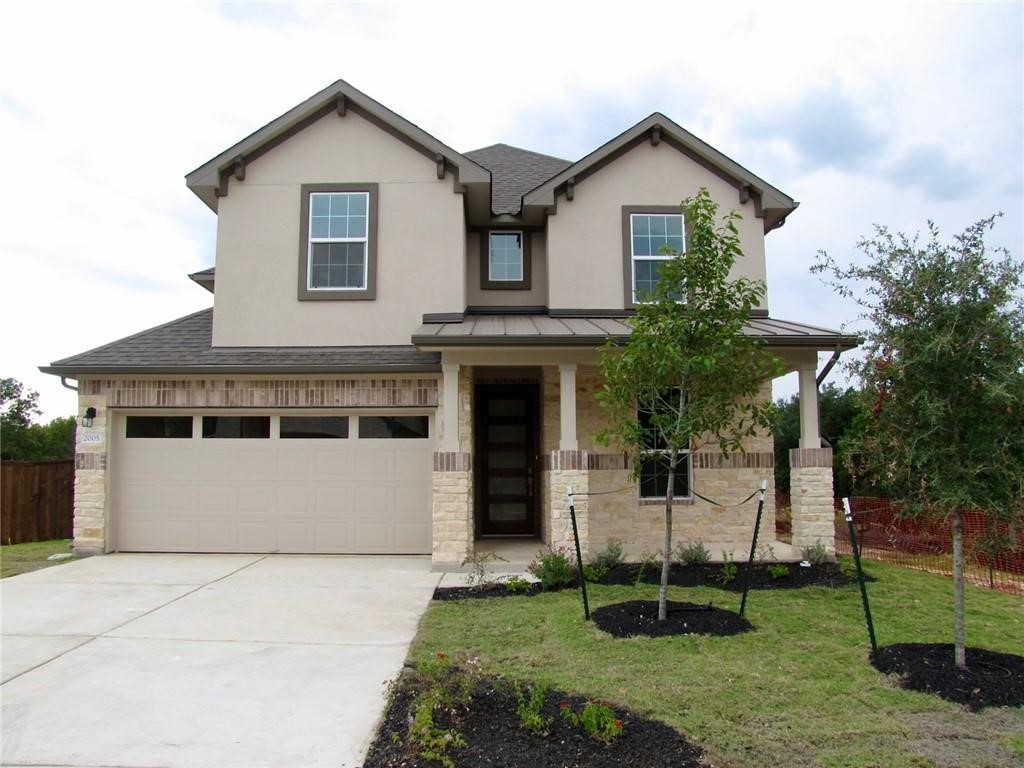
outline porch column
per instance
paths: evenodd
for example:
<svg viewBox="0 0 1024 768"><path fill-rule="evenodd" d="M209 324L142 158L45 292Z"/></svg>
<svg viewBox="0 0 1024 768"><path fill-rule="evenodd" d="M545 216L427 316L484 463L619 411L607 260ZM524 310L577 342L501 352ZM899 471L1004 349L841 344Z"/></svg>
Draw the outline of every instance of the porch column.
<svg viewBox="0 0 1024 768"><path fill-rule="evenodd" d="M818 391L816 380L816 360L812 363L802 365L799 370L800 433L799 448L804 449L815 449L821 447L819 419Z"/></svg>
<svg viewBox="0 0 1024 768"><path fill-rule="evenodd" d="M816 381L816 356L814 362L805 363L799 367L800 433L799 448L789 450L792 524L792 544L799 548L811 547L821 544L829 554L834 554L834 518L833 449L821 447L818 393Z"/></svg>
<svg viewBox="0 0 1024 768"><path fill-rule="evenodd" d="M559 451L578 451L578 444L576 428L576 379L577 363L559 363L560 389L560 428Z"/></svg>
<svg viewBox="0 0 1024 768"><path fill-rule="evenodd" d="M471 416L472 400L472 367L451 363L442 363L442 375L440 404L441 434L433 458L432 523L432 563L435 570L444 570L459 566L473 550L473 497Z"/></svg>

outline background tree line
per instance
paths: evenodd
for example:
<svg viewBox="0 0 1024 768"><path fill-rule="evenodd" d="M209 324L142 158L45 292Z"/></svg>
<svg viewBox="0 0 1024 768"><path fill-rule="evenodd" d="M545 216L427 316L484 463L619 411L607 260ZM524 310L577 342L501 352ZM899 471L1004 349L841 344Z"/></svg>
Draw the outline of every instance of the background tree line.
<svg viewBox="0 0 1024 768"><path fill-rule="evenodd" d="M41 414L38 404L38 392L26 388L15 378L0 378L0 459L26 461L74 458L76 419L72 416L56 418L45 424L33 421Z"/></svg>

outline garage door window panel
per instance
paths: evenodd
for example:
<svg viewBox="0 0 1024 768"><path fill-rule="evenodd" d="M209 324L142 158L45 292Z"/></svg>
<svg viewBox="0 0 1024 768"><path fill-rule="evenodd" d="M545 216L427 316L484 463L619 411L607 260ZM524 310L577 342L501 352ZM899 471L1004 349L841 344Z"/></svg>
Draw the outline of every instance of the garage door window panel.
<svg viewBox="0 0 1024 768"><path fill-rule="evenodd" d="M126 421L126 438L161 439L190 439L193 434L193 420L191 416L127 416Z"/></svg>
<svg viewBox="0 0 1024 768"><path fill-rule="evenodd" d="M270 437L270 416L203 416L202 421L202 437L214 439L265 439Z"/></svg>
<svg viewBox="0 0 1024 768"><path fill-rule="evenodd" d="M424 439L429 437L429 418L425 416L360 416L359 421L359 439Z"/></svg>
<svg viewBox="0 0 1024 768"><path fill-rule="evenodd" d="M349 417L290 416L282 416L280 420L280 439L346 439L349 435Z"/></svg>

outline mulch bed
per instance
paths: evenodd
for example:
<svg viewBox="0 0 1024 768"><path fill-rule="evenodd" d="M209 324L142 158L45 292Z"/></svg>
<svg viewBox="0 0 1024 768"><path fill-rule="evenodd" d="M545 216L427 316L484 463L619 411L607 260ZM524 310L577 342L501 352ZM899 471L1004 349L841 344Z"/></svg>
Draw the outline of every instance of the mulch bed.
<svg viewBox="0 0 1024 768"><path fill-rule="evenodd" d="M478 681L467 708L456 708L455 714L435 710L435 723L442 728L455 727L463 736L468 746L450 751L457 768L519 768L526 766L569 768L614 768L622 765L637 768L699 768L701 751L668 725L613 707L623 726L621 736L610 744L601 743L559 716L559 702L569 702L578 713L586 700L556 691L548 693L541 714L551 718L550 733L545 737L532 735L523 728L517 714L517 699L508 684L485 678ZM411 675L406 674L398 682L363 768L436 768L439 764L408 753L403 743L407 735L411 703L417 690Z"/></svg>
<svg viewBox="0 0 1024 768"><path fill-rule="evenodd" d="M449 601L469 599L481 599L511 596L532 596L541 593L541 587L539 583L531 583L528 590L515 592L509 591L503 583L490 583L476 586L440 587L435 588L433 599L439 601Z"/></svg>
<svg viewBox="0 0 1024 768"><path fill-rule="evenodd" d="M873 661L875 667L884 673L900 675L903 688L935 694L944 699L966 705L974 711L990 706L1024 706L1024 656L1003 653L970 647L966 649L967 670L956 668L954 661L954 646L950 644L903 643L882 647Z"/></svg>
<svg viewBox="0 0 1024 768"><path fill-rule="evenodd" d="M816 586L834 588L856 583L856 576L845 573L836 562L804 567L796 563L785 564L789 574L780 578L772 578L768 564L755 563L751 580L751 589L792 589ZM722 564L694 565L671 564L669 576L669 585L684 587L710 586L734 592L743 592L747 563L737 563L737 573L734 579L726 583L722 582ZM637 564L622 564L613 569L601 580L601 584L618 585L635 585L641 567ZM654 565L644 567L640 583L660 584L661 568L660 562Z"/></svg>
<svg viewBox="0 0 1024 768"><path fill-rule="evenodd" d="M668 601L668 612L665 621L658 621L658 601L628 601L598 608L592 614L595 625L600 629L616 637L630 637L640 635L654 637L697 634L704 635L727 636L753 630L751 623L733 612L713 607L710 603L705 605L683 602Z"/></svg>

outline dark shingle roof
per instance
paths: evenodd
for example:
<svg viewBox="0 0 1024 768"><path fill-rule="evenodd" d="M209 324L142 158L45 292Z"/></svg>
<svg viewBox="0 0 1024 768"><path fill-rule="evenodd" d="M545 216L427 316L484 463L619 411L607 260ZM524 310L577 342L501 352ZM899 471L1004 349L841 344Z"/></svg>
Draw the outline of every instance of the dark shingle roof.
<svg viewBox="0 0 1024 768"><path fill-rule="evenodd" d="M519 214L521 207L522 196L571 165L569 161L502 144L497 144L464 153L466 157L492 173L491 206L493 214Z"/></svg>
<svg viewBox="0 0 1024 768"><path fill-rule="evenodd" d="M42 372L66 375L89 373L248 372L260 373L281 372L424 372L440 370L440 353L421 352L410 346L312 347L211 347L213 309L206 309L80 354L56 361L49 366L41 368Z"/></svg>

